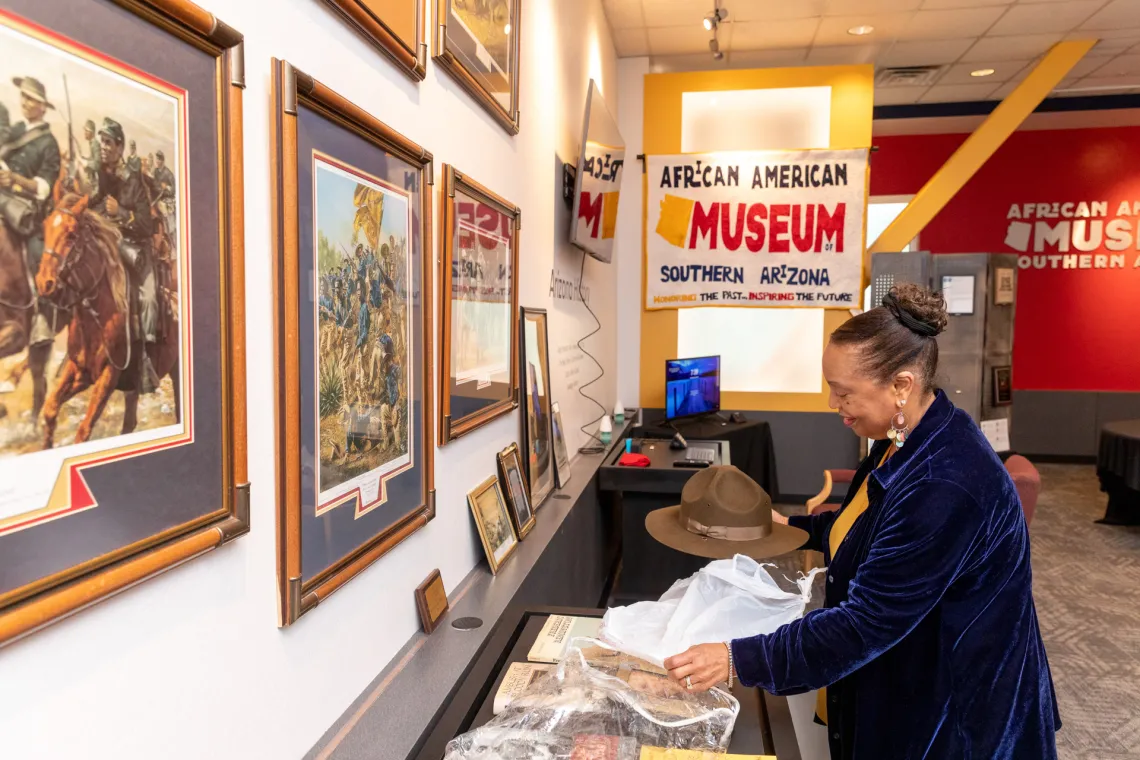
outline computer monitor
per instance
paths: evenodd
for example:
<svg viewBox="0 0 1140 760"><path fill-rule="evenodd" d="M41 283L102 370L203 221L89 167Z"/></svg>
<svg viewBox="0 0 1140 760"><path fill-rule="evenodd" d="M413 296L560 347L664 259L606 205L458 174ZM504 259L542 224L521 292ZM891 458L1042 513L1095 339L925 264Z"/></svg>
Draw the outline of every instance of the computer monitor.
<svg viewBox="0 0 1140 760"><path fill-rule="evenodd" d="M666 364L666 419L670 420L685 417L716 413L720 411L720 356L668 360Z"/></svg>

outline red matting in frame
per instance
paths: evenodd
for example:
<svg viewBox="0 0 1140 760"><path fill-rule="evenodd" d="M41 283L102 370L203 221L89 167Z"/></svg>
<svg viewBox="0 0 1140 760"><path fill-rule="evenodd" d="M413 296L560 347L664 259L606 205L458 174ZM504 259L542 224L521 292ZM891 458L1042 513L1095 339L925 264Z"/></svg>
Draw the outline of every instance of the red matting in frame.
<svg viewBox="0 0 1140 760"><path fill-rule="evenodd" d="M192 328L193 321L191 291L189 210L188 115L186 90L6 10L0 8L0 25L36 40L64 54L69 54L106 71L150 88L175 100L179 111L177 146L179 195L178 199L179 263L180 282L185 284L177 294L182 344L181 359L179 363L182 419L182 432L172 436L110 448L65 459L61 466L47 504L43 507L0 520L1 537L95 508L100 504L84 478L84 471L132 458L194 443L193 411Z"/></svg>

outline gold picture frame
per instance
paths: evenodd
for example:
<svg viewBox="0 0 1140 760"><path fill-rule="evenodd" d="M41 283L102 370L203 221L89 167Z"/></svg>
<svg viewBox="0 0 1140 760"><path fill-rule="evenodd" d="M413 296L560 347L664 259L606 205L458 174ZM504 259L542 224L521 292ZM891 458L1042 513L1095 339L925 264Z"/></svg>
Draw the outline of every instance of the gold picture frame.
<svg viewBox="0 0 1140 760"><path fill-rule="evenodd" d="M439 445L444 445L518 408L517 340L519 235L521 228L521 210L447 163L443 169L442 208L442 253L440 265L441 334L440 413ZM501 297L501 287L494 284L504 276L508 277L506 305L507 330L498 336L507 342L505 356L495 369L500 381L485 366L481 356L464 365L480 365L479 372L488 371L486 375L457 376L453 323L460 314L456 307L456 294L462 283L474 283L478 294L493 288L492 301ZM505 270L484 259L484 251L498 251L505 235L509 235L508 263ZM476 334L463 345L478 346L481 352L494 338ZM468 413L459 416L454 408L455 397L461 398ZM458 242L464 226L470 238L467 248ZM499 245L484 245L485 238Z"/></svg>
<svg viewBox="0 0 1140 760"><path fill-rule="evenodd" d="M219 310L211 317L218 332L215 344L204 338L184 355L204 371L210 366L205 356L216 356L221 407L216 416L217 437L199 444L216 448L216 468L208 475L219 479L217 503L211 495L193 519L122 543L98 555L0 593L0 646L13 642L249 533L250 526L247 456L243 175L243 93L245 82L243 35L188 0L116 0L116 5L134 15L122 16L117 8L112 9L121 27L141 24L158 39L134 40L139 45L184 45L211 58L212 92L201 92L216 114L208 129L186 138L185 151L205 150L204 145L217 145L211 163L217 178L206 180L216 198L217 220L209 227L216 238L203 241L217 246L217 270L201 288L206 301L216 297ZM108 68L122 75L152 77L140 67L127 69L109 37L106 47L44 26L39 19L31 19L37 39L56 38L71 53L87 60L106 59ZM86 480L79 469L99 464L94 454L69 460L88 463L71 465L72 489L80 482L91 504L74 512L93 508L79 519L94 518L119 506L108 495L108 473L102 474L101 483ZM164 444L145 452L141 446L125 447L126 452L107 458L104 468L166 455L186 456L197 441L186 434L163 452ZM179 211L187 225L195 222L187 200L201 192L171 155L171 164L178 168L186 206ZM34 527L16 529L32 533L43 528L67 530L73 524L71 514L46 517ZM163 498L162 494L135 492L139 511ZM84 17L94 37L109 20ZM89 213L63 209L60 195L54 213L73 214L77 220ZM8 23L25 23L13 10L0 9ZM116 530L123 536L130 535L126 521ZM8 533L8 539L24 537L23 532Z"/></svg>
<svg viewBox="0 0 1140 760"><path fill-rule="evenodd" d="M379 50L399 69L414 81L425 80L428 49L426 34L427 6L430 0L348 0L323 0L335 11ZM408 36L407 18L393 18L400 15L391 5L396 5L405 15L408 9L413 13L412 23L414 28Z"/></svg>
<svg viewBox="0 0 1140 760"><path fill-rule="evenodd" d="M517 444L512 443L497 455L501 488L507 501L510 514L520 541L524 539L536 525L536 512L531 504Z"/></svg>
<svg viewBox="0 0 1140 760"><path fill-rule="evenodd" d="M479 9L466 7L472 0L437 0L436 39L433 59L446 71L511 135L517 135L520 128L519 103L520 20L521 0L492 0ZM507 36L505 41L486 39L487 35L496 35L501 31ZM479 16L480 12L492 14L487 18ZM497 18L505 13L506 18Z"/></svg>
<svg viewBox="0 0 1140 760"><path fill-rule="evenodd" d="M433 155L286 61L273 59L275 127L273 131L275 236L275 329L277 356L278 565L279 625L289 625L435 517L434 456L431 392L432 365L432 241ZM319 362L319 341L302 347L303 330L315 331L321 308L315 293L301 294L302 271L318 277L316 244L301 241L302 202L312 204L313 217L318 209L317 171L332 158L321 151L319 130L334 144L350 145L362 159L402 175L406 194L407 227L404 258L407 278L402 297L408 314L404 404L407 417L403 423L408 466L372 483L374 501L366 506L365 485L335 497L333 505L321 504L320 480L307 485L302 481L316 469L324 477L319 433L316 450L303 462L303 429L313 435L323 421L317 405L302 407L303 388L317 391L315 372L302 376L302 362ZM418 479L419 487L402 489L415 497L395 510L384 485L401 476ZM310 146L313 169L304 181L312 185L311 196L300 192L299 167L304 144ZM318 570L303 568L305 551L319 552ZM320 530L343 536L334 547L334 537L320 540ZM389 285L398 284L403 273L382 277ZM299 133L298 122L306 118L311 129ZM312 325L303 327L302 304ZM310 258L301 257L306 245L313 248ZM418 231L420 244L416 251L414 231ZM385 208L396 195L385 195ZM319 218L311 224L316 238ZM387 406L378 414L387 418ZM423 343L413 341L418 332ZM346 439L344 456L351 446ZM363 301L366 290L357 291Z"/></svg>
<svg viewBox="0 0 1140 760"><path fill-rule="evenodd" d="M519 541L497 478L494 474L466 495L492 574L496 575L501 568L518 547Z"/></svg>

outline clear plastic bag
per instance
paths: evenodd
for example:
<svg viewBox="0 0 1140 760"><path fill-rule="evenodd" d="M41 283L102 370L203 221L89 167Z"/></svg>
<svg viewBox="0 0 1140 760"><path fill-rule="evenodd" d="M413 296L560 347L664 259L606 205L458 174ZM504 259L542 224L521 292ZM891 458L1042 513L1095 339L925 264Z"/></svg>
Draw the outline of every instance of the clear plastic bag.
<svg viewBox="0 0 1140 760"><path fill-rule="evenodd" d="M811 597L812 579L823 569L816 569L796 581L798 593L783 590L765 568L774 567L737 554L733 559L714 561L694 575L677 582L656 602L642 602L625 607L611 608L605 615L601 634L604 639L621 650L660 666L668 658L698 644L722 642L773 632L781 626L802 616Z"/></svg>
<svg viewBox="0 0 1140 760"><path fill-rule="evenodd" d="M607 757L638 759L640 746L724 752L728 747L739 710L738 700L718 688L702 693L689 692L665 675L601 642L588 639L575 639L559 667L535 682L527 693L513 699L504 711L484 726L454 739L448 745L444 760L568 760L573 756L595 757L594 751L605 748Z"/></svg>

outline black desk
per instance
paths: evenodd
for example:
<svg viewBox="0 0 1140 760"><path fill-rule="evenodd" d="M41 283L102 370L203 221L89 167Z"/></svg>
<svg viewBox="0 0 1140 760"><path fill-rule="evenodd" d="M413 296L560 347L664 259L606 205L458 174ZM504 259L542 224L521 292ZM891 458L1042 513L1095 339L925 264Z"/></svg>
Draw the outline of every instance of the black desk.
<svg viewBox="0 0 1140 760"><path fill-rule="evenodd" d="M1105 517L1098 522L1116 525L1140 525L1140 420L1109 423L1102 428L1098 453L1097 469L1102 491L1108 494L1109 500Z"/></svg>
<svg viewBox="0 0 1140 760"><path fill-rule="evenodd" d="M660 544L649 535L645 527L645 520L650 511L679 504L685 483L699 470L673 467L673 462L686 456L685 450L670 450L668 441L657 439L642 439L641 453L649 457L652 464L646 468L617 466L616 462L625 451L624 446L619 446L599 469L599 491L612 493L617 523L620 527L621 567L611 595L612 604L621 606L640 601L657 600L676 581L694 574L707 565L710 560L686 554ZM731 447L727 441L695 441L690 441L690 449L700 447L715 447L718 453L714 464L724 464L731 461Z"/></svg>
<svg viewBox="0 0 1140 760"><path fill-rule="evenodd" d="M776 501L779 493L774 445L770 425L764 421L750 421L742 423L723 422L714 417L679 420L671 427L663 420L652 421L647 425L635 427L631 433L633 437L650 438L671 438L678 429L687 440L726 440L731 445L732 457L729 462L750 476Z"/></svg>
<svg viewBox="0 0 1140 760"><path fill-rule="evenodd" d="M526 661L528 653L549 614L564 614L600 618L605 611L558 608L513 608L504 615L488 643L435 721L431 731L408 760L439 760L444 754L448 742L454 737L484 725L492 719L494 696L511 663ZM799 748L786 698L774 696L738 685L733 691L741 706L728 752L735 754L775 754L779 760L800 760Z"/></svg>

